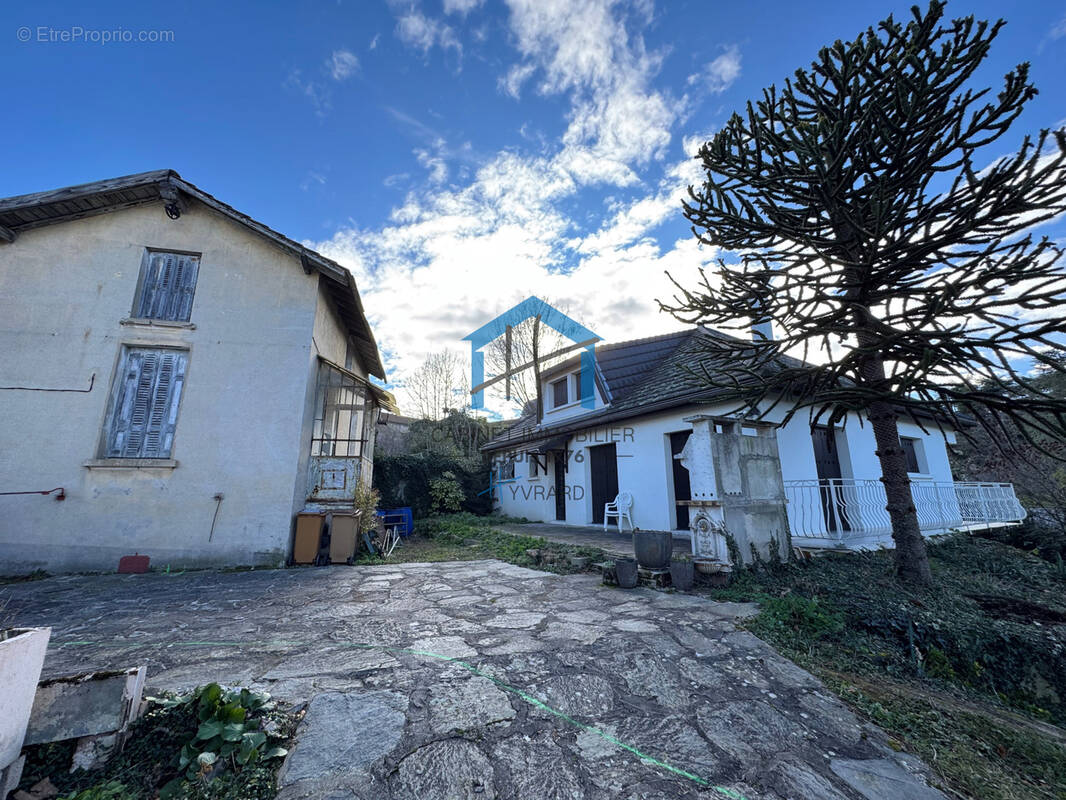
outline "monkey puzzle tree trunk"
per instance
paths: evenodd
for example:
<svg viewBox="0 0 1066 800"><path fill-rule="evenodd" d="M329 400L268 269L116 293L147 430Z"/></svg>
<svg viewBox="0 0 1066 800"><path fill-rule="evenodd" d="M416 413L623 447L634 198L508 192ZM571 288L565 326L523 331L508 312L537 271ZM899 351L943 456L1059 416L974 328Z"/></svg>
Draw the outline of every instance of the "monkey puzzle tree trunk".
<svg viewBox="0 0 1066 800"><path fill-rule="evenodd" d="M932 585L932 577L924 539L921 532L913 498L905 453L901 445L898 430L898 414L889 401L874 401L868 408L867 416L872 426L877 447L876 454L880 463L887 502L886 509L890 517L895 548L895 568L897 577L906 582L921 585ZM883 382L885 378L884 366L880 359L872 359L864 366L864 377L873 382Z"/></svg>
<svg viewBox="0 0 1066 800"><path fill-rule="evenodd" d="M771 86L736 114L698 152L707 179L699 191L691 187L683 210L699 240L737 258L719 259L712 279L703 270L698 288L678 287L673 304L659 304L680 320L741 332L744 341L706 336L704 373L713 388L736 395L742 411L762 416L786 398L785 424L800 409L810 410L812 424L827 413L833 423L847 412L866 411L874 429L896 549L900 579L926 584L931 578L897 429L897 416L932 415L966 437L971 416L1003 450L1011 447L1008 425L1027 443L1066 441L1066 400L1026 389L1032 379L1014 370L1016 364L1040 363L1066 376L1066 366L1052 359L1066 337L1064 249L1032 230L1066 213L1066 129L1024 138L1014 155L1006 157L999 141L1036 93L1025 62L1006 74L1000 93L970 84L1004 23L945 18L945 2L930 0L927 12L915 6L906 24L889 17L851 40L823 48L809 69L800 69L780 88ZM776 339L751 341L746 331L752 317L770 319L781 333ZM824 363L805 363L811 353L824 353Z"/></svg>

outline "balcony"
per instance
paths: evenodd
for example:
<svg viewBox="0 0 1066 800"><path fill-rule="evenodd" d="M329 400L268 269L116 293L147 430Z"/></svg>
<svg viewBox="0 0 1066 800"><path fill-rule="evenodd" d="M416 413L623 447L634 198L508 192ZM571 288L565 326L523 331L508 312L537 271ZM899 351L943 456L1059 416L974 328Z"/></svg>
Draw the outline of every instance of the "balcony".
<svg viewBox="0 0 1066 800"><path fill-rule="evenodd" d="M791 532L795 544L801 546L859 549L891 545L891 522L885 507L887 503L883 484L877 479L824 479L784 482ZM1008 483L942 482L912 479L912 494L922 532L927 535L1021 523L1027 512L1015 496L1013 485Z"/></svg>

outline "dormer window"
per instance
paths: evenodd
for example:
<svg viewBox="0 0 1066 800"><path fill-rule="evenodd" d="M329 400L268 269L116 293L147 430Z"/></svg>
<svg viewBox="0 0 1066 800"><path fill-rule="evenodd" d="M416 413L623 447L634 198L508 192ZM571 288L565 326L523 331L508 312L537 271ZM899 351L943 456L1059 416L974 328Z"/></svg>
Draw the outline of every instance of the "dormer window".
<svg viewBox="0 0 1066 800"><path fill-rule="evenodd" d="M558 408L565 405L569 402L568 392L569 384L568 376L561 379L550 383L553 408Z"/></svg>

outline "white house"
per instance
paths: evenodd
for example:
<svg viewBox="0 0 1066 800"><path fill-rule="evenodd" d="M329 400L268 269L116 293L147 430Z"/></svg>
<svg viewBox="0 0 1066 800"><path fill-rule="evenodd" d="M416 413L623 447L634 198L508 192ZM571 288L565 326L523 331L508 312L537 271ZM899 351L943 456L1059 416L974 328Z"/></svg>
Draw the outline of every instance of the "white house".
<svg viewBox="0 0 1066 800"><path fill-rule="evenodd" d="M633 495L632 518L635 527L689 535L690 477L679 457L694 427L689 419L697 415L731 420L737 406L700 376L704 367L725 371L729 365L710 363L700 338L720 335L699 327L669 334L596 347L593 409L579 403L580 359L574 357L542 373L543 414L526 416L483 448L493 454L497 480L495 496L500 513L571 526L602 525L605 504L622 491ZM761 421L777 425L776 438L793 543L817 547L868 547L892 543L873 431L854 412L835 428L811 427L807 412L799 412L783 426L784 410L777 410ZM1025 514L1009 484L974 484L954 482L944 439L955 440L952 429L942 434L934 423L924 428L900 419L900 435L910 463L913 492L922 529L929 534L972 526L1020 521ZM756 425L741 430L756 435Z"/></svg>
<svg viewBox="0 0 1066 800"><path fill-rule="evenodd" d="M389 395L367 379L385 375L353 277L341 266L213 198L172 171L164 170L0 200L0 521L0 574L32 571L113 570L123 555L149 555L154 566L277 564L289 555L294 515L310 504L349 503L356 481L369 481L378 408L393 406Z"/></svg>

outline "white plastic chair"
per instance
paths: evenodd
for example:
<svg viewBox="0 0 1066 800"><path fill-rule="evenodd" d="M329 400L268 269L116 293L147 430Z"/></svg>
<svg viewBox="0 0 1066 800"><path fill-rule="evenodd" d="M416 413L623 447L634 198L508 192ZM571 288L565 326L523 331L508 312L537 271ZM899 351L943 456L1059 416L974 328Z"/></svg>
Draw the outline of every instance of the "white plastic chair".
<svg viewBox="0 0 1066 800"><path fill-rule="evenodd" d="M608 518L612 516L616 518L616 524L620 534L622 531L622 519L628 521L631 530L635 529L630 513L633 503L633 497L631 493L627 492L620 492L613 502L609 502L605 504L604 516L604 531L607 530L608 522Z"/></svg>

